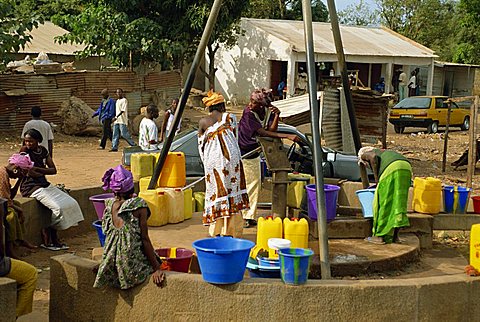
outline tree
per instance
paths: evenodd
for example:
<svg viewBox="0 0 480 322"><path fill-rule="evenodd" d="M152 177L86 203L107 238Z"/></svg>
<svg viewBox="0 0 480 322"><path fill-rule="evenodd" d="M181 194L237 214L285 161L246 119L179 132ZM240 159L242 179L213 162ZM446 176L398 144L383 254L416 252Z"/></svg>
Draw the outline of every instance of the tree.
<svg viewBox="0 0 480 322"><path fill-rule="evenodd" d="M302 0L249 0L249 6L244 15L245 17L263 19L276 19L299 20L303 20L302 9ZM324 22L328 21L328 10L324 3L320 0L311 0L312 8L312 20L317 21Z"/></svg>
<svg viewBox="0 0 480 322"><path fill-rule="evenodd" d="M372 9L364 0L361 0L357 3L353 3L349 5L342 11L338 12L339 20L341 24L349 25L364 26L371 25L375 25L379 24L378 12L376 9Z"/></svg>
<svg viewBox="0 0 480 322"><path fill-rule="evenodd" d="M457 15L458 27L457 40L458 44L454 52L453 61L461 63L476 64L480 64L480 58L478 54L480 50L480 22L478 18L480 15L480 2L475 0L460 0Z"/></svg>
<svg viewBox="0 0 480 322"><path fill-rule="evenodd" d="M13 0L2 0L0 3L0 21L2 22L0 25L0 63L3 65L9 61L12 53L17 52L26 45L29 40L30 42L31 36L27 33L35 27L37 27L41 19L38 15L31 13L20 13L16 11L16 2Z"/></svg>

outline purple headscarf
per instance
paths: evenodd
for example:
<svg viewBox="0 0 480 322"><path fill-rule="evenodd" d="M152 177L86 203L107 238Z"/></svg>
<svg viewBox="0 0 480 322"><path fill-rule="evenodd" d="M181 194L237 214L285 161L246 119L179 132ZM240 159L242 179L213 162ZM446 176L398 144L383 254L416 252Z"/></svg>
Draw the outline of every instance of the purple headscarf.
<svg viewBox="0 0 480 322"><path fill-rule="evenodd" d="M31 169L34 165L34 164L31 160L29 155L25 153L14 153L8 160L9 164L15 165L16 166L20 168L20 169L27 170Z"/></svg>
<svg viewBox="0 0 480 322"><path fill-rule="evenodd" d="M107 170L102 179L103 183L102 187L105 191L109 189L116 193L124 193L129 191L133 189L134 185L132 173L124 168L123 166L119 165L117 167Z"/></svg>

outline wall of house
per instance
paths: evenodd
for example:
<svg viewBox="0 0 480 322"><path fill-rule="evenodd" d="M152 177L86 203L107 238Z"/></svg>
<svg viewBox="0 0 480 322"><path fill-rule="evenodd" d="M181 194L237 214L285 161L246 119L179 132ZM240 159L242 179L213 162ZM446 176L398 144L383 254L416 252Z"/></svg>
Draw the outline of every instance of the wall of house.
<svg viewBox="0 0 480 322"><path fill-rule="evenodd" d="M68 55L48 54L49 59L55 62L61 63L74 62L74 67L78 70L94 70L99 71L101 68L101 66L111 66L110 61L103 57L90 57L79 59L72 55ZM27 54L18 54L18 53L14 55L14 60L23 60ZM31 59L35 59L37 56L37 54L29 54Z"/></svg>

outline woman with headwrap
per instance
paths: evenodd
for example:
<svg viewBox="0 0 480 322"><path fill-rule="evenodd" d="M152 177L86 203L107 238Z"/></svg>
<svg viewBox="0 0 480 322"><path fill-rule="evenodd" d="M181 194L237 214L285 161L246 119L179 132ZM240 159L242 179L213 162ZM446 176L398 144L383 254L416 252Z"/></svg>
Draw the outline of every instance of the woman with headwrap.
<svg viewBox="0 0 480 322"><path fill-rule="evenodd" d="M260 146L256 139L258 135L262 137L285 138L294 141L298 140L297 136L293 134L284 134L276 132L278 127L280 110L271 104L273 99L272 92L264 89L257 89L251 93L250 102L244 110L238 125L238 142L242 156L251 152ZM248 194L250 202L250 209L243 212L244 226L246 229L257 224L255 219L258 199L261 183L261 176L260 153L255 153L243 159Z"/></svg>
<svg viewBox="0 0 480 322"><path fill-rule="evenodd" d="M400 154L394 151L376 149L372 147L364 147L359 150L358 156L359 161L372 169L377 184L374 196L373 207L373 222L372 237L368 237L366 240L373 243L386 243L399 242L398 232L400 228L409 226L409 221L407 215L408 192L411 185L412 169L410 164L406 158Z"/></svg>
<svg viewBox="0 0 480 322"><path fill-rule="evenodd" d="M3 198L7 200L7 212L5 218L6 222L5 224L6 228L5 243L7 256L15 259L19 259L14 249L16 243L29 249L35 249L36 247L24 239L25 229L25 220L22 208L18 205L14 203L13 199L17 193L21 180L33 166L33 163L27 154L14 154L9 158L7 166L0 168L0 198ZM18 179L14 187L11 187L10 183L10 179Z"/></svg>
<svg viewBox="0 0 480 322"><path fill-rule="evenodd" d="M165 273L160 269L161 261L156 255L148 235L147 219L150 215L150 211L145 201L139 197L134 197L134 184L132 174L120 165L107 171L102 178L104 191L110 190L116 194L114 198L105 200L106 206L102 223L102 229L106 236L102 261L99 267L94 285L97 288L105 286L127 289L142 283L152 274L153 282L160 287L165 279Z"/></svg>
<svg viewBox="0 0 480 322"><path fill-rule="evenodd" d="M52 211L49 228L42 228L42 238L43 242L40 246L47 249L56 251L69 249L65 244L61 243L57 235L57 230L65 230L76 225L84 219L81 209L76 200L66 193L55 186L51 185L46 179L45 175L53 175L57 173L55 165L47 149L39 145L43 138L40 132L34 129L29 129L24 134L24 145L21 149L21 152L27 153L33 163L33 166L24 177L20 186L20 191L23 197L31 197L36 199L45 206Z"/></svg>
<svg viewBox="0 0 480 322"><path fill-rule="evenodd" d="M210 235L226 235L236 237L241 237L243 232L243 221L240 211L248 207L248 198L240 151L233 131L231 114L225 112L225 105L223 96L217 93L209 92L207 97L202 100L209 109L210 115L199 120L199 152L204 165L206 190L205 195L205 205L203 217L203 223L210 226Z"/></svg>

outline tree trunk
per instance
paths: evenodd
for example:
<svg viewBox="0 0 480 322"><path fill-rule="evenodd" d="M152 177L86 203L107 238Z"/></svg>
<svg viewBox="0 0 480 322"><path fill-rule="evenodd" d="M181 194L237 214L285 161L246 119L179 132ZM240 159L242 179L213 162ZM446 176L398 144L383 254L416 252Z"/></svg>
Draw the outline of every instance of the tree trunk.
<svg viewBox="0 0 480 322"><path fill-rule="evenodd" d="M208 44L208 47L207 54L209 58L209 62L207 78L209 82L209 89L213 91L215 91L215 74L217 70L217 68L215 68L215 55L218 49L219 49L219 44L215 45L215 48L213 48L212 44Z"/></svg>

